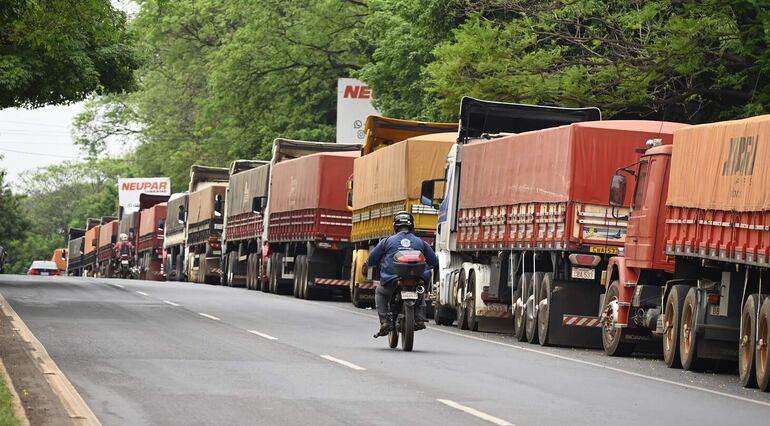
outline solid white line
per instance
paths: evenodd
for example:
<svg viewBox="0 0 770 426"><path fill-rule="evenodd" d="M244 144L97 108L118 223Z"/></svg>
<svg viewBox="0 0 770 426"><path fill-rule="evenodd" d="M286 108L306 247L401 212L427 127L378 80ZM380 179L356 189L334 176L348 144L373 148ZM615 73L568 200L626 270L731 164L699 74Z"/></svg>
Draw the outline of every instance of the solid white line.
<svg viewBox="0 0 770 426"><path fill-rule="evenodd" d="M144 296L148 296L150 295L146 293L141 291L136 291L136 293Z"/></svg>
<svg viewBox="0 0 770 426"><path fill-rule="evenodd" d="M278 340L278 338L271 336L267 334L263 333L253 330L247 330L248 332L253 334L264 338L270 340Z"/></svg>
<svg viewBox="0 0 770 426"><path fill-rule="evenodd" d="M177 307L181 305L178 304L167 300L163 300L163 303L173 306Z"/></svg>
<svg viewBox="0 0 770 426"><path fill-rule="evenodd" d="M366 370L366 368L357 365L344 360L339 359L331 356L329 355L320 355L321 357L325 359L339 364L348 367L352 369L361 371L362 370Z"/></svg>
<svg viewBox="0 0 770 426"><path fill-rule="evenodd" d="M469 335L454 332L433 326L428 326L427 329L467 339L479 341L505 347L539 354L554 358L590 366L610 370L622 374L658 382L711 394L762 406L770 407L770 402L756 400L710 389L686 384L630 371L619 368L547 352L535 349ZM297 301L346 312L356 315L372 318L377 318L374 314L354 311L329 305L325 305L315 302L298 299Z"/></svg>
<svg viewBox="0 0 770 426"><path fill-rule="evenodd" d="M220 318L204 313L199 313L199 315L219 322Z"/></svg>
<svg viewBox="0 0 770 426"><path fill-rule="evenodd" d="M124 286L120 284L114 283L112 283L112 285L120 288L124 288Z"/></svg>
<svg viewBox="0 0 770 426"><path fill-rule="evenodd" d="M469 407L463 405L453 401L445 399L437 399L437 401L448 406L472 415L479 418L500 426L513 426L513 424L504 420Z"/></svg>

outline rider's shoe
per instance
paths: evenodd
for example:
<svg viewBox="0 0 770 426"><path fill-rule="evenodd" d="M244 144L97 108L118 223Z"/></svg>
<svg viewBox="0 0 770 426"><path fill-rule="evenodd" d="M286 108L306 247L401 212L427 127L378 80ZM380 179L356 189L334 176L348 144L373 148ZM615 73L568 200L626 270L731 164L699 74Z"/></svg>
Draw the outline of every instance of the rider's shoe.
<svg viewBox="0 0 770 426"><path fill-rule="evenodd" d="M389 322L383 322L378 332L375 336L375 337L380 336L387 336L393 329L393 325Z"/></svg>
<svg viewBox="0 0 770 426"><path fill-rule="evenodd" d="M423 321L419 321L415 323L415 331L417 331L422 330L426 328L426 323Z"/></svg>

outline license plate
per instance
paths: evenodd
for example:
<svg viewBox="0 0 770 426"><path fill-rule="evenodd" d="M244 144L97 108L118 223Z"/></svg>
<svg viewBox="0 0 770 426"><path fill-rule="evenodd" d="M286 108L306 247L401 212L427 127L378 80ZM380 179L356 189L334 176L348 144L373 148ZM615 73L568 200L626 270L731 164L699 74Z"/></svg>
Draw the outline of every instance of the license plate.
<svg viewBox="0 0 770 426"><path fill-rule="evenodd" d="M617 255L619 252L617 247L609 246L589 246L589 253L608 254Z"/></svg>
<svg viewBox="0 0 770 426"><path fill-rule="evenodd" d="M220 255L221 253L221 251L219 250L216 250L212 251L212 254L215 255Z"/></svg>
<svg viewBox="0 0 770 426"><path fill-rule="evenodd" d="M582 268L572 267L571 277L575 279L582 279L591 280L595 279L595 270L590 268Z"/></svg>
<svg viewBox="0 0 770 426"><path fill-rule="evenodd" d="M417 292L407 291L402 291L401 294L401 299L404 300L415 300L419 297Z"/></svg>
<svg viewBox="0 0 770 426"><path fill-rule="evenodd" d="M129 263L129 261L127 260L122 260L121 263L123 265L128 265Z"/></svg>
<svg viewBox="0 0 770 426"><path fill-rule="evenodd" d="M41 276L48 276L49 274L49 272L41 272Z"/></svg>

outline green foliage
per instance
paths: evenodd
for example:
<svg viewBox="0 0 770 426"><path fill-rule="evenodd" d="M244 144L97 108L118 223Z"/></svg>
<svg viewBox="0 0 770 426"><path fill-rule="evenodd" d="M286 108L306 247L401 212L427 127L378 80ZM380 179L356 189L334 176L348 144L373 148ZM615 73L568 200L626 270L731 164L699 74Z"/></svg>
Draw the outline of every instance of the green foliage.
<svg viewBox="0 0 770 426"><path fill-rule="evenodd" d="M11 394L8 387L13 385L7 382L4 377L0 377L0 425L7 426L18 426L20 423L19 419L16 417Z"/></svg>
<svg viewBox="0 0 770 426"><path fill-rule="evenodd" d="M131 40L125 31L126 19L125 14L113 8L108 0L4 0L0 5L0 101L0 108L64 103L81 100L94 91L105 92L118 92L131 88L133 84L133 72L139 65L131 47Z"/></svg>

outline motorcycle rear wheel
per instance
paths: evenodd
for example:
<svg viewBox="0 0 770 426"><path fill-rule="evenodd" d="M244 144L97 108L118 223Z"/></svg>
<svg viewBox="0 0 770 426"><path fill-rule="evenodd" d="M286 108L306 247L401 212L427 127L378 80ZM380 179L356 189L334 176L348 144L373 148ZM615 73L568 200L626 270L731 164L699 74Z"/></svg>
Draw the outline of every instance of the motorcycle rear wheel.
<svg viewBox="0 0 770 426"><path fill-rule="evenodd" d="M399 334L398 330L394 327L390 332L388 336L389 346L391 348L395 348L398 346L399 340Z"/></svg>
<svg viewBox="0 0 770 426"><path fill-rule="evenodd" d="M403 333L401 345L403 351L412 351L413 347L415 327L415 311L414 306L403 304L403 310L402 331Z"/></svg>

